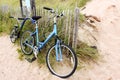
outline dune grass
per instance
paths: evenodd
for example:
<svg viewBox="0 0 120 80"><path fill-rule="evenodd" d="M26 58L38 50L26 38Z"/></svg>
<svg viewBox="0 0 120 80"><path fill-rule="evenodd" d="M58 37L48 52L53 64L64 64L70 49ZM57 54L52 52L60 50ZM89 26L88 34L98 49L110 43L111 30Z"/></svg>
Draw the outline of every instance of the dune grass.
<svg viewBox="0 0 120 80"><path fill-rule="evenodd" d="M0 5L7 5L15 7L13 6L19 6L19 0L1 0L0 3Z"/></svg>
<svg viewBox="0 0 120 80"><path fill-rule="evenodd" d="M55 8L64 10L67 9L74 9L76 7L82 7L89 1L91 0L50 0L52 1L48 0L36 0L37 5L36 3L36 5L41 7L46 6L51 7L57 9Z"/></svg>
<svg viewBox="0 0 120 80"><path fill-rule="evenodd" d="M35 0L36 4L36 6L41 6L39 7L48 6L53 8L66 9L74 9L76 7L82 7L89 1L91 0ZM1 0L0 3L0 5L7 5L12 7L16 7L16 8L20 6L19 0Z"/></svg>
<svg viewBox="0 0 120 80"><path fill-rule="evenodd" d="M7 33L7 35L10 31L10 26L13 25L13 23L12 25L10 20L9 22L8 16L11 14L7 13L3 13L0 9L0 33Z"/></svg>

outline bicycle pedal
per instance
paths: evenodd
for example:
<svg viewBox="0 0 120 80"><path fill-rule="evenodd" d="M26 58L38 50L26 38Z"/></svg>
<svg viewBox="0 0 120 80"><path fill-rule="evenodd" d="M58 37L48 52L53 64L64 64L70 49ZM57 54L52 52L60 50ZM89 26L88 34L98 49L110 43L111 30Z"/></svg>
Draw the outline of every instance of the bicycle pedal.
<svg viewBox="0 0 120 80"><path fill-rule="evenodd" d="M37 58L37 56L39 52L38 47L35 46L33 50L33 52L36 58Z"/></svg>
<svg viewBox="0 0 120 80"><path fill-rule="evenodd" d="M27 58L25 58L27 61L31 63L36 60L36 57L31 58L33 59Z"/></svg>

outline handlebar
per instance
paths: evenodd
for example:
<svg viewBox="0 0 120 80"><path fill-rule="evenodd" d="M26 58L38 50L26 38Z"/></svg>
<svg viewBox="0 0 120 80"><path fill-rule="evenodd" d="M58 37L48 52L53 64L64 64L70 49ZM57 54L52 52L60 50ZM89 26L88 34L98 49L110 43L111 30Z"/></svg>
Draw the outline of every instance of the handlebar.
<svg viewBox="0 0 120 80"><path fill-rule="evenodd" d="M44 7L42 8L48 10L54 10L52 8Z"/></svg>
<svg viewBox="0 0 120 80"><path fill-rule="evenodd" d="M54 15L56 16L53 16L58 18L64 16L63 12L62 12L58 15L57 11L56 13L54 9L47 7L43 7L43 9L45 9L51 12L52 13L56 14Z"/></svg>
<svg viewBox="0 0 120 80"><path fill-rule="evenodd" d="M18 18L11 16L8 18L14 18L18 20L25 20L25 18Z"/></svg>
<svg viewBox="0 0 120 80"><path fill-rule="evenodd" d="M32 18L17 18L12 16L8 17L11 18L16 19L19 24L19 20L23 20L23 22L27 22L25 21L30 20L33 24L37 21Z"/></svg>
<svg viewBox="0 0 120 80"><path fill-rule="evenodd" d="M25 20L25 18L18 18L18 20Z"/></svg>

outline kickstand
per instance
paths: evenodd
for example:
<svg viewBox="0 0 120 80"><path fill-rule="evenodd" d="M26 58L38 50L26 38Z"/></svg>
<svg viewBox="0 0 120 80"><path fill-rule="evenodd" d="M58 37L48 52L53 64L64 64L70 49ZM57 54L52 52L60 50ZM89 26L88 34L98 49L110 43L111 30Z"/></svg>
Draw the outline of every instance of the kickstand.
<svg viewBox="0 0 120 80"><path fill-rule="evenodd" d="M31 63L36 60L36 57L31 58L33 59L29 58L25 58L27 61Z"/></svg>

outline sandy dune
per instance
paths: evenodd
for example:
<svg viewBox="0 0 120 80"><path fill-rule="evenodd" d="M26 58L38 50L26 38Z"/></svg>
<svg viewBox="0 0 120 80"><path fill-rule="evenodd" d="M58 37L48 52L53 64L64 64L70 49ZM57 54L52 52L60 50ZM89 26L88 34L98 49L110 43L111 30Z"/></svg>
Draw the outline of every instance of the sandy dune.
<svg viewBox="0 0 120 80"><path fill-rule="evenodd" d="M104 56L103 59L104 61L98 65L96 66L94 66L93 70L90 70L91 74L92 76L93 74L93 78L91 75L91 80L120 80L120 71L119 73L120 65L120 0L93 0L93 1L87 4L86 9L82 12L85 13L88 15L93 15L98 17L101 21L102 22L96 23L96 24L99 31L98 42L98 47L100 51L100 53Z"/></svg>

